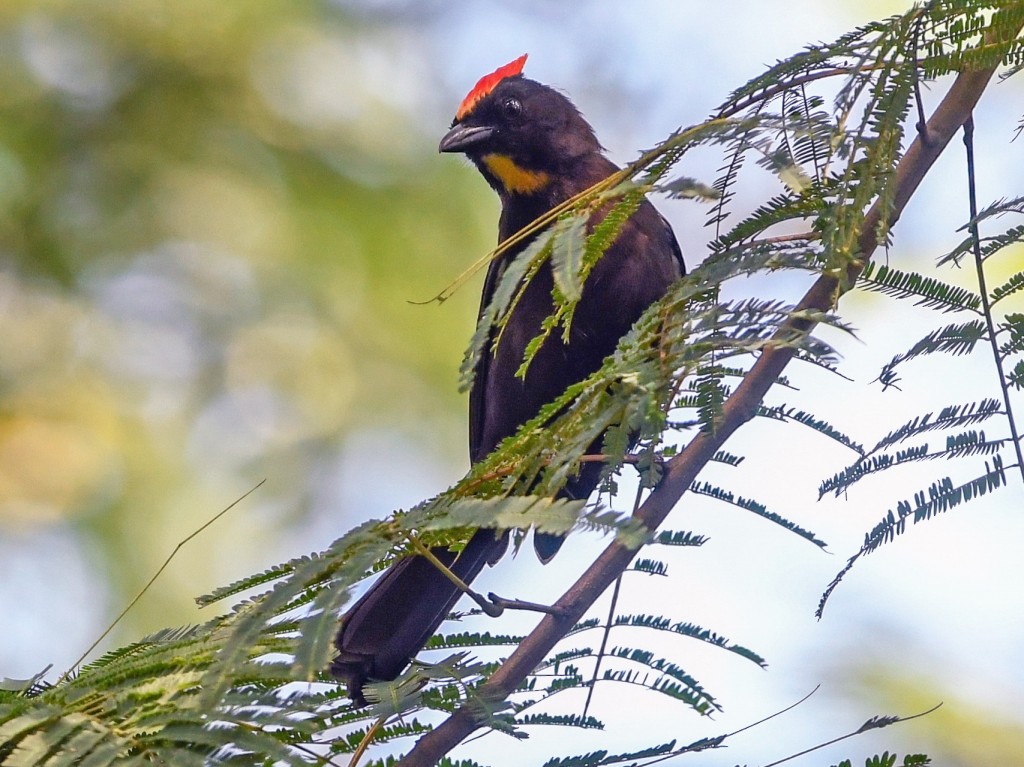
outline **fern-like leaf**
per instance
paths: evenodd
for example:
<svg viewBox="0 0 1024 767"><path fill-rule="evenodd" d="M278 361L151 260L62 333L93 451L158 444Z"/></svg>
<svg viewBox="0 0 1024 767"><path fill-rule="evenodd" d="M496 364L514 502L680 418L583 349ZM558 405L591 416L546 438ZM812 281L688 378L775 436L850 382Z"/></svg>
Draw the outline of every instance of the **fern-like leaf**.
<svg viewBox="0 0 1024 767"><path fill-rule="evenodd" d="M671 531L668 530L659 532L652 542L663 545L672 546L701 546L708 541L706 536L695 534L689 531Z"/></svg>
<svg viewBox="0 0 1024 767"><path fill-rule="evenodd" d="M991 303L995 304L1003 299L1013 295L1024 289L1024 271L1015 274L1002 284L992 289L990 295Z"/></svg>
<svg viewBox="0 0 1024 767"><path fill-rule="evenodd" d="M674 663L658 657L648 650L621 646L610 649L609 656L639 664L656 672L658 676L652 679L646 674L634 671L606 669L603 674L602 679L640 685L683 701L700 714L706 715L714 711L720 711L721 707L699 682Z"/></svg>
<svg viewBox="0 0 1024 767"><path fill-rule="evenodd" d="M731 492L706 482L701 483L695 482L690 486L690 491L700 495L709 496L746 510L768 520L813 543L822 549L828 545L818 538L811 532L767 509L764 505L754 500L735 495Z"/></svg>
<svg viewBox="0 0 1024 767"><path fill-rule="evenodd" d="M959 356L971 353L978 343L987 339L987 329L984 321L977 320L948 325L933 331L914 344L908 351L894 357L883 367L878 379L885 387L895 386L899 379L894 371L898 366L908 361L921 356L941 353Z"/></svg>
<svg viewBox="0 0 1024 767"><path fill-rule="evenodd" d="M784 404L772 407L759 406L756 412L758 416L785 422L791 420L803 425L827 437L857 453L863 455L865 451L862 445L827 421L805 411Z"/></svg>
<svg viewBox="0 0 1024 767"><path fill-rule="evenodd" d="M976 402L947 406L937 413L931 412L915 417L881 438L870 451L871 454L919 435L938 430L949 429L978 424L994 416L1002 414L1001 404L997 399L987 398Z"/></svg>
<svg viewBox="0 0 1024 767"><path fill-rule="evenodd" d="M941 312L970 311L977 313L981 302L980 296L973 292L917 273L901 271L884 264L879 265L873 261L867 265L858 280L858 286L864 289L899 298L914 300L916 305L936 309Z"/></svg>
<svg viewBox="0 0 1024 767"><path fill-rule="evenodd" d="M519 644L524 638L523 636L473 632L463 632L455 634L435 635L429 639L423 650L450 649L473 647L487 647Z"/></svg>
<svg viewBox="0 0 1024 767"><path fill-rule="evenodd" d="M847 490L856 482L870 475L912 462L942 458L952 459L976 455L990 455L996 453L1008 440L987 440L984 431L969 430L961 433L947 435L945 449L930 451L927 443L897 451L893 454L887 453L879 453L868 455L822 482L819 487L819 499L828 493L832 492L838 495Z"/></svg>
<svg viewBox="0 0 1024 767"><path fill-rule="evenodd" d="M586 754L568 757L556 757L544 762L543 767L603 767L610 765L629 762L636 764L640 760L644 760L662 756L671 753L675 748L676 740L636 751L611 754L604 750L597 751Z"/></svg>
<svg viewBox="0 0 1024 767"><path fill-rule="evenodd" d="M627 615L617 615L614 620L614 626L635 627L667 632L687 637L716 646L741 656L764 668L767 664L761 656L745 647L734 643L724 637L694 623L673 621L663 617L644 614L631 614Z"/></svg>
<svg viewBox="0 0 1024 767"><path fill-rule="evenodd" d="M576 215L560 220L553 230L554 237L551 258L551 266L556 286L566 301L578 302L582 295L581 267L585 248L585 239L587 220L585 216Z"/></svg>
<svg viewBox="0 0 1024 767"><path fill-rule="evenodd" d="M634 561L631 566L627 571L643 573L648 575L665 576L669 575L667 566L664 562L647 558L642 558Z"/></svg>
<svg viewBox="0 0 1024 767"><path fill-rule="evenodd" d="M1006 486L1006 478L1002 458L997 454L992 457L991 463L986 461L984 473L965 483L956 486L949 477L933 482L927 489L916 493L912 502L900 500L895 511L891 510L866 536L863 544L830 583L820 599L816 614L820 617L830 596L859 559L893 540L905 531L908 518L914 524L929 520L939 514Z"/></svg>
<svg viewBox="0 0 1024 767"><path fill-rule="evenodd" d="M541 713L536 713L523 716L516 719L516 724L524 726L531 725L554 725L571 727L583 729L604 729L604 723L592 716L584 716L572 714L557 715Z"/></svg>

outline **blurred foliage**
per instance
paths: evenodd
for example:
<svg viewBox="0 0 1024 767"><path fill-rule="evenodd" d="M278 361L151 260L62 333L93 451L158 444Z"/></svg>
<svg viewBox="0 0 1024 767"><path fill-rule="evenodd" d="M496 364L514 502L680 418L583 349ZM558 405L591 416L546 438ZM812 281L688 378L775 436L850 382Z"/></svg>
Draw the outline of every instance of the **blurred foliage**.
<svg viewBox="0 0 1024 767"><path fill-rule="evenodd" d="M177 541L263 477L270 478L254 502L263 512L253 520L252 505L183 553L180 563L124 629L126 635L186 619L187 597L267 561L260 552L284 518L326 504L317 489L337 474L346 433L385 426L410 440L430 436L441 459L459 465L463 420L454 374L477 308L472 288L441 308L409 304L431 296L493 242L494 203L471 172L434 154L444 119L417 124L417 112L431 95L431 74L412 38L398 25L377 28L326 2L5 1L0 9L0 531L74 523L99 547L122 604ZM253 557L232 565L234 549ZM357 520L337 519L339 533Z"/></svg>
<svg viewBox="0 0 1024 767"><path fill-rule="evenodd" d="M889 710L926 711L941 701L942 707L916 721L913 733L896 731L898 735L917 744L926 743L935 763L955 767L978 767L982 765L1006 765L1018 763L1024 738L1024 723L1012 703L1014 692L1008 685L1006 698L1001 701L977 695L971 690L972 676L970 670L964 670L956 682L914 672L883 658L864 658L862 654L858 660L867 662L840 663L834 670L837 678L845 678L845 694L873 707L880 706Z"/></svg>

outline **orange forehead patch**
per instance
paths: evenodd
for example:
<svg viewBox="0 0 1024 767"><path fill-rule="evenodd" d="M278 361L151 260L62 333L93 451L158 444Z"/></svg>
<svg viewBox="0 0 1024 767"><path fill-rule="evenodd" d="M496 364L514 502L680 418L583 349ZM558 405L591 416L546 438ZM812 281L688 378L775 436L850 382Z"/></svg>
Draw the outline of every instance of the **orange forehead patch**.
<svg viewBox="0 0 1024 767"><path fill-rule="evenodd" d="M456 113L456 121L460 121L471 112L478 102L492 92L499 82L506 78L521 74L527 59L527 53L481 78L460 104Z"/></svg>

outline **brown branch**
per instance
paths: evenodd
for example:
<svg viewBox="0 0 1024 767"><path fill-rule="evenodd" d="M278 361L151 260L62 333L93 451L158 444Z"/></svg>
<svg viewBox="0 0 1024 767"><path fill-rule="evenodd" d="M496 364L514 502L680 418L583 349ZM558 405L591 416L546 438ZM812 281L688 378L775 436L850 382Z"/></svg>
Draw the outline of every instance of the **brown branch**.
<svg viewBox="0 0 1024 767"><path fill-rule="evenodd" d="M701 433L677 456L666 463L663 478L635 515L653 530L659 526L719 448L734 431L754 416L757 406L794 355L796 350L787 344L765 350L724 406L722 416L713 433ZM867 214L859 240L860 260L848 268L843 285L852 285L878 246L877 231L883 215L889 215L888 225L895 223L929 169L961 126L968 119L994 73L995 68L961 72L926 125L927 143L917 137L896 168L895 193L891 211L885 212L877 202ZM487 681L476 692L483 700L502 701L536 668L573 625L629 565L637 551L613 542L553 606L559 613L546 615L534 630ZM436 728L422 737L398 764L407 767L424 767L434 764L480 726L471 707L464 705ZM839 279L822 275L799 303L799 308L824 312L833 308L841 292ZM805 333L813 329L815 322L800 319L785 326L779 332L790 338L793 332Z"/></svg>

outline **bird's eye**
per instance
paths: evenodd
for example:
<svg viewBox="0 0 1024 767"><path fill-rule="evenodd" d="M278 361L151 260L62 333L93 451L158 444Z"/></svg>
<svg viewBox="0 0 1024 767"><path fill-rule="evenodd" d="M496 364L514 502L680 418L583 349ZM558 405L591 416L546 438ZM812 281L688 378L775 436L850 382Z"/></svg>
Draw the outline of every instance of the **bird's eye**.
<svg viewBox="0 0 1024 767"><path fill-rule="evenodd" d="M503 102L503 109L506 116L510 118L518 118L522 111L522 105L520 101L510 97Z"/></svg>

